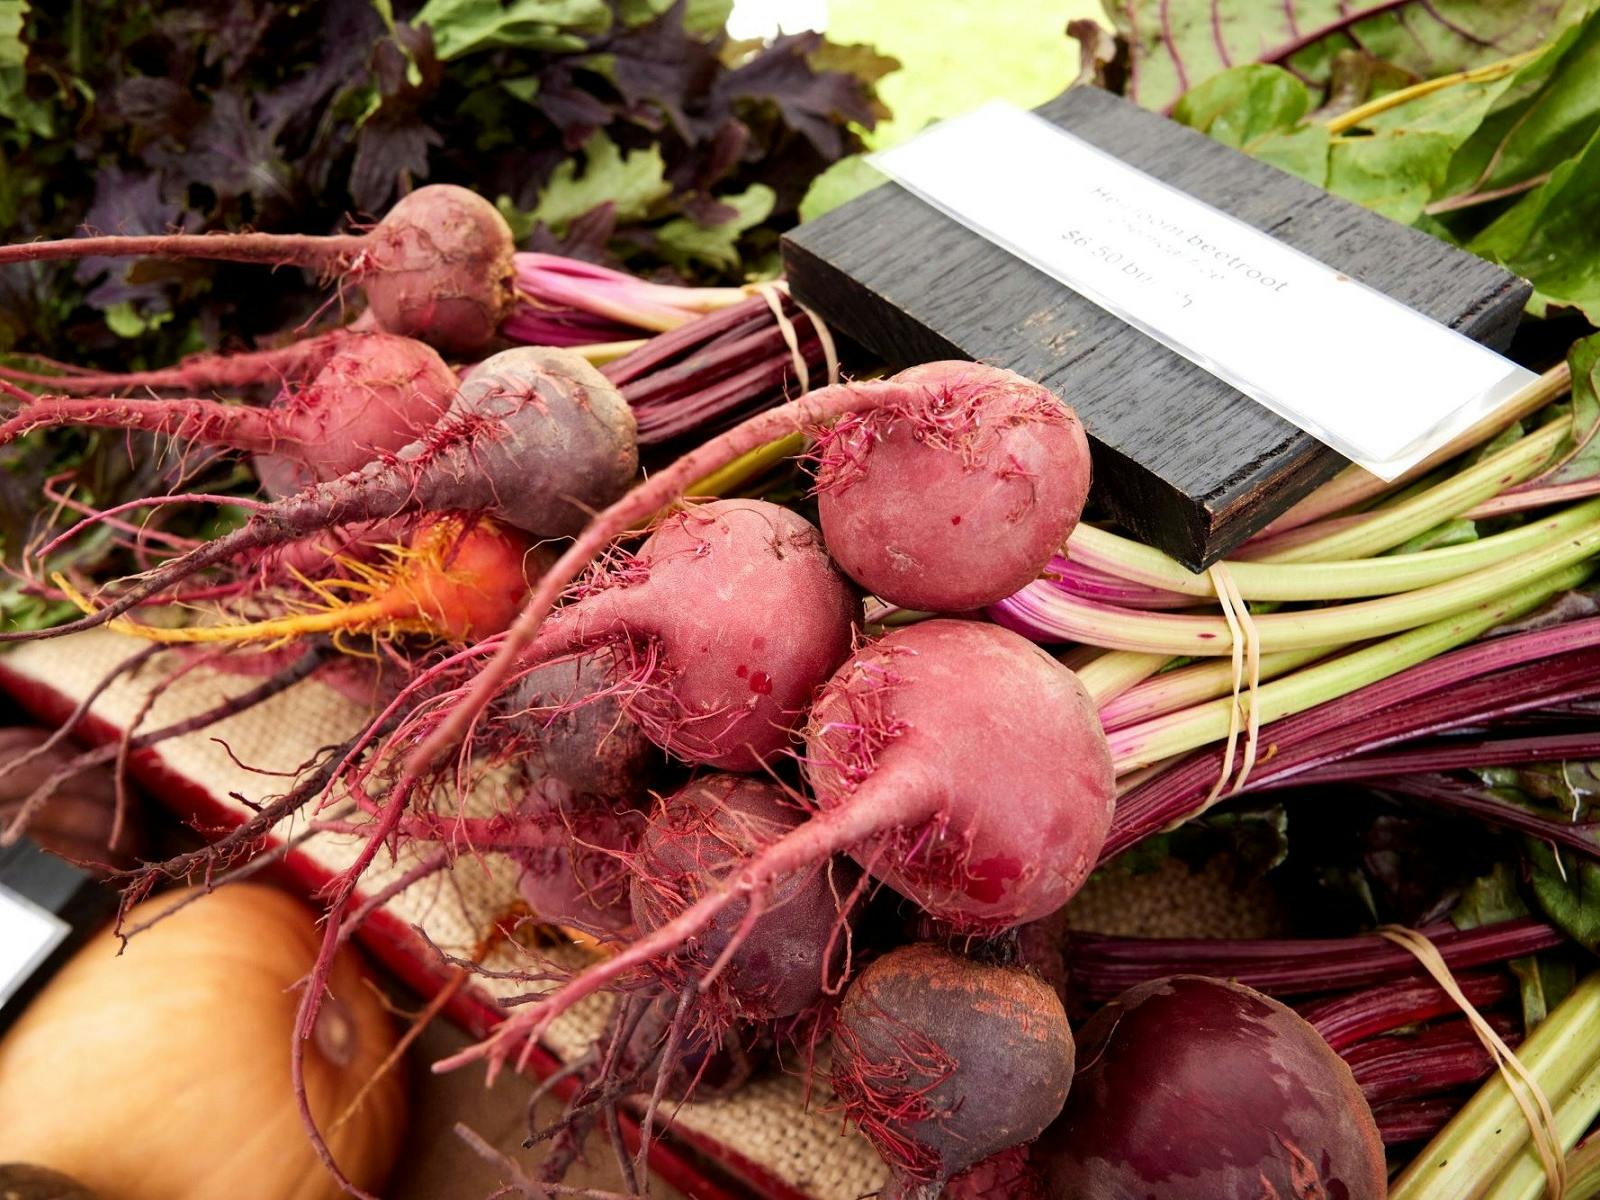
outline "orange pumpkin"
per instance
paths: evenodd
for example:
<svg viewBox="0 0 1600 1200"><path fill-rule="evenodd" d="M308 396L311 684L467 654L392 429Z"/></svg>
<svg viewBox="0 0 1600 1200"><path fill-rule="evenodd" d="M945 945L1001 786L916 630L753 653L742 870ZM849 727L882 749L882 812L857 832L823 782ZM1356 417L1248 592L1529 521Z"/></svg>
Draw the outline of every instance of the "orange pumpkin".
<svg viewBox="0 0 1600 1200"><path fill-rule="evenodd" d="M0 1161L25 1161L64 1172L109 1200L207 1200L247 1196L255 1200L334 1200L342 1194L315 1154L300 1120L291 1084L290 1048L300 982L312 967L322 936L312 911L293 897L267 886L235 883L206 896L133 938L123 954L109 929L90 940L41 991L0 1042ZM354 952L344 951L334 966L329 997L305 1054L305 1076L312 1109L336 1159L352 1181L369 1190L381 1186L398 1152L405 1119L404 1071L390 1070L373 1085L349 1119L334 1126L395 1045L394 1023L369 986ZM171 905L178 896L169 892L134 908L129 927Z"/></svg>

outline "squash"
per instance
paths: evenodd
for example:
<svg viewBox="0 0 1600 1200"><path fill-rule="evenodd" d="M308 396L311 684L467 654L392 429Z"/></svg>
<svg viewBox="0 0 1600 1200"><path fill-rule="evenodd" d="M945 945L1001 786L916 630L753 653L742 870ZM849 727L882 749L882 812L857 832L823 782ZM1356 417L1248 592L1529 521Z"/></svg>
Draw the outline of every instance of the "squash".
<svg viewBox="0 0 1600 1200"><path fill-rule="evenodd" d="M119 957L119 941L109 929L93 937L49 982L0 1041L0 1161L23 1161L64 1172L107 1200L335 1200L343 1194L316 1156L300 1119L291 1082L289 1058L300 982L309 972L322 939L313 912L293 897L266 885L239 883L219 889L131 939ZM406 1108L402 1071L388 1070L374 1083L348 1121L334 1125L396 1045L395 1026L348 949L334 963L329 997L304 1057L311 1108L339 1164L354 1183L370 1190L381 1186L399 1150ZM128 928L171 905L181 893L166 893L133 908Z"/></svg>

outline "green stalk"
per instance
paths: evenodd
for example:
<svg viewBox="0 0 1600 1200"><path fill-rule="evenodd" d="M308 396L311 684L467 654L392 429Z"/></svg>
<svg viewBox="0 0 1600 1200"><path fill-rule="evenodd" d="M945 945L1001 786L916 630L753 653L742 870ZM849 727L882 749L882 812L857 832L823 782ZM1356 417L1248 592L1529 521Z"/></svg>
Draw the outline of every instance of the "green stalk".
<svg viewBox="0 0 1600 1200"><path fill-rule="evenodd" d="M1294 563L1229 561L1225 565L1245 599L1260 601L1319 601L1396 594L1438 584L1505 561L1560 538L1600 518L1600 499L1583 503L1523 526L1469 543L1407 554L1350 560ZM1143 585L1203 598L1215 598L1215 587L1210 574L1195 574L1161 551L1093 527L1079 525L1067 544L1067 556L1074 561Z"/></svg>
<svg viewBox="0 0 1600 1200"><path fill-rule="evenodd" d="M1569 1092L1562 1095L1549 1095L1563 1152L1571 1150L1600 1112L1600 1058ZM1547 1177L1542 1164L1530 1143L1521 1150L1484 1194L1485 1200L1538 1200L1546 1194ZM1565 1195L1570 1200L1573 1195L1570 1186ZM1569 1180L1571 1170L1569 1157Z"/></svg>
<svg viewBox="0 0 1600 1200"><path fill-rule="evenodd" d="M1393 1182L1388 1200L1473 1200L1484 1196L1495 1177L1521 1151L1530 1147L1528 1126L1504 1079L1493 1076ZM1600 1064L1600 972L1587 976L1518 1048L1518 1057L1548 1097L1568 1097Z"/></svg>
<svg viewBox="0 0 1600 1200"><path fill-rule="evenodd" d="M1098 706L1125 692L1157 672L1173 656L1159 653L1142 653L1135 651L1111 651L1077 670L1078 679Z"/></svg>
<svg viewBox="0 0 1600 1200"><path fill-rule="evenodd" d="M1335 646L1410 629L1467 610L1512 588L1518 580L1535 577L1586 559L1600 549L1600 518L1591 517L1589 523L1536 551L1456 579L1398 595L1349 604L1257 616L1253 619L1262 653ZM1059 594L1039 601L1057 634L1065 639L1147 654L1214 656L1232 653L1232 632L1221 616L1180 615L1121 610Z"/></svg>
<svg viewBox="0 0 1600 1200"><path fill-rule="evenodd" d="M1546 464L1572 428L1568 419L1550 422L1496 454L1458 472L1445 481L1401 503L1378 511L1353 525L1263 557L1263 561L1285 563L1365 558L1387 550L1536 475Z"/></svg>
<svg viewBox="0 0 1600 1200"><path fill-rule="evenodd" d="M1337 698L1470 641L1498 625L1527 613L1553 595L1582 583L1590 574L1590 566L1574 564L1554 570L1469 609L1261 686L1252 697L1242 697L1245 704L1258 703L1262 724ZM1226 738L1234 702L1231 695L1108 734L1117 774Z"/></svg>
<svg viewBox="0 0 1600 1200"><path fill-rule="evenodd" d="M1182 709L1215 697L1232 695L1235 674L1230 661L1217 659L1182 667L1153 677L1100 705L1101 720L1107 729L1122 727ZM1288 651L1262 655L1259 666L1261 679L1272 679L1313 662L1327 653L1322 647L1306 650Z"/></svg>

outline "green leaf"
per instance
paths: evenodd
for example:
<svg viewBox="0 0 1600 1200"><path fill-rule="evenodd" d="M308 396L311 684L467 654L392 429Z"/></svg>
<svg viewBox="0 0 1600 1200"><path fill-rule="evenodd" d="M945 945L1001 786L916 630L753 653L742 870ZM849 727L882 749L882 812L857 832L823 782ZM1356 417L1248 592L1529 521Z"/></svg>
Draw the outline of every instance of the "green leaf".
<svg viewBox="0 0 1600 1200"><path fill-rule="evenodd" d="M1600 863L1568 852L1560 855L1546 843L1528 839L1527 850L1532 889L1538 904L1552 922L1591 952L1600 952Z"/></svg>
<svg viewBox="0 0 1600 1200"><path fill-rule="evenodd" d="M1579 155L1553 169L1547 182L1527 194L1468 243L1469 249L1532 281L1536 292L1528 308L1537 316L1543 316L1551 306L1568 306L1581 310L1592 324L1600 325L1600 131L1596 132Z"/></svg>
<svg viewBox="0 0 1600 1200"><path fill-rule="evenodd" d="M703 39L712 37L723 30L733 7L733 0L688 0L682 23L686 31ZM630 27L644 24L660 16L671 8L675 0L620 0L618 15L623 24Z"/></svg>
<svg viewBox="0 0 1600 1200"><path fill-rule="evenodd" d="M1225 71L1184 95L1173 108L1173 118L1227 145L1232 146L1320 186L1326 186L1330 138L1321 124L1300 125L1313 103L1310 91L1299 79L1278 67L1251 65Z"/></svg>
<svg viewBox="0 0 1600 1200"><path fill-rule="evenodd" d="M840 160L813 179L799 205L799 216L802 221L811 220L869 191L885 182L885 177L867 163L864 156L854 155Z"/></svg>
<svg viewBox="0 0 1600 1200"><path fill-rule="evenodd" d="M1595 437L1600 430L1600 334L1594 334L1573 344L1568 353L1568 361L1572 376L1571 406L1573 427L1561 450L1562 463L1545 481L1552 484L1571 483L1600 476L1600 438Z"/></svg>
<svg viewBox="0 0 1600 1200"><path fill-rule="evenodd" d="M1514 81L1515 74L1500 79L1458 84L1419 98L1363 122L1363 131L1335 138L1329 152L1328 189L1360 203L1407 225L1421 217L1428 202L1439 193L1458 149L1475 133L1489 108Z"/></svg>
<svg viewBox="0 0 1600 1200"><path fill-rule="evenodd" d="M1507 965L1518 980L1523 1012L1524 1031L1531 1031L1569 994L1576 983L1576 971L1573 964L1547 954L1531 956L1510 960Z"/></svg>
<svg viewBox="0 0 1600 1200"><path fill-rule="evenodd" d="M1537 179L1580 151L1600 120L1600 95L1593 83L1600 75L1600 21L1590 19L1570 25L1553 37L1542 53L1505 82L1480 124L1457 152L1437 199L1452 206Z"/></svg>
<svg viewBox="0 0 1600 1200"><path fill-rule="evenodd" d="M1509 865L1503 862L1496 864L1492 871L1476 879L1464 889L1451 914L1451 919L1457 928L1465 930L1493 924L1527 915L1528 910L1518 888L1515 874Z"/></svg>
<svg viewBox="0 0 1600 1200"><path fill-rule="evenodd" d="M737 268L740 258L736 245L740 236L769 217L776 200L776 193L766 185L756 184L739 194L718 196L718 200L735 208L738 213L727 221L712 227L702 227L686 217L675 218L663 224L657 231L657 243L662 256L681 270L698 263L726 270Z"/></svg>
<svg viewBox="0 0 1600 1200"><path fill-rule="evenodd" d="M416 26L427 25L432 29L435 51L444 62L468 54L499 47L550 52L569 52L585 49L586 39L608 32L612 15L604 0L471 0L429 0L411 21Z"/></svg>
<svg viewBox="0 0 1600 1200"><path fill-rule="evenodd" d="M120 337L127 339L137 338L168 323L174 315L170 312L142 313L136 309L132 302L125 301L107 307L104 311L104 318L108 327Z"/></svg>
<svg viewBox="0 0 1600 1200"><path fill-rule="evenodd" d="M1397 5L1391 0L1358 0L1343 6L1324 0L1286 0L1268 5L1257 0L1166 0L1160 5L1131 0L1108 0L1107 12L1129 50L1129 83L1125 94L1147 108L1166 109L1184 93L1229 68L1252 63L1284 65L1319 89L1328 82L1336 56L1355 48L1422 79L1496 61L1538 45L1559 20L1579 6L1582 0L1415 0Z"/></svg>
<svg viewBox="0 0 1600 1200"><path fill-rule="evenodd" d="M559 233L576 218L607 202L613 203L618 222L639 220L673 190L664 177L665 168L659 145L622 152L604 132L596 132L582 148L583 167L581 173L576 157L557 164L530 217Z"/></svg>

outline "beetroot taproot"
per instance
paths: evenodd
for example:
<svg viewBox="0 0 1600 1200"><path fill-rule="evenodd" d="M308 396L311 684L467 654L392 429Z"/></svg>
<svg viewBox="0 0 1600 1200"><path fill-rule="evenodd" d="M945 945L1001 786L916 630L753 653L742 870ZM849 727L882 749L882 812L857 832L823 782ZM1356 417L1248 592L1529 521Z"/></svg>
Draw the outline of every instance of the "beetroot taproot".
<svg viewBox="0 0 1600 1200"><path fill-rule="evenodd" d="M369 232L326 236L243 233L177 234L141 236L93 236L0 246L0 265L48 259L121 257L194 258L301 267L329 280L362 286L379 329L425 341L443 352L467 356L487 348L514 306L514 236L494 205L463 187L433 183L404 196Z"/></svg>
<svg viewBox="0 0 1600 1200"><path fill-rule="evenodd" d="M702 931L674 974L686 971L689 978L678 985L693 988L715 966L721 966L712 985L701 984L701 1004L712 1004L717 1027L738 1019L768 1021L793 1016L818 1003L837 981L848 942L843 930L860 873L848 862L836 861L819 870L809 868L777 881L759 911L752 914L748 900L729 905ZM776 783L754 777L715 773L696 780L655 806L633 862L630 896L635 925L642 932L654 931L704 895L721 887L722 878L803 822L806 813Z"/></svg>
<svg viewBox="0 0 1600 1200"><path fill-rule="evenodd" d="M525 669L557 656L609 648L623 711L658 745L677 758L729 770L753 771L790 746L816 689L848 654L861 607L857 596L827 556L817 529L791 510L759 500L726 500L690 507L667 516L634 554L616 554L585 583L581 597L565 605L522 659Z"/></svg>
<svg viewBox="0 0 1600 1200"><path fill-rule="evenodd" d="M1105 1006L1079 1031L1080 1068L1066 1107L1033 1151L1054 1200L1235 1200L1244 1196L1317 1197L1333 1200L1382 1200L1388 1190L1384 1154L1377 1127L1349 1068L1304 1020L1284 1005L1238 983L1181 974L1138 985Z"/></svg>
<svg viewBox="0 0 1600 1200"><path fill-rule="evenodd" d="M879 599L907 608L952 613L977 609L1010 595L1035 579L1076 525L1088 494L1091 472L1087 438L1074 412L1043 387L1011 372L976 364L935 363L911 368L895 376L895 382L927 387L926 397L916 404L893 404L841 418L821 439L817 453L816 488L820 524L832 555L846 572Z"/></svg>
<svg viewBox="0 0 1600 1200"><path fill-rule="evenodd" d="M885 1196L935 1200L952 1176L1002 1151L1033 1140L1059 1116L1074 1078L1074 1043L1064 1008L1051 988L1021 968L980 964L930 944L896 948L864 969L846 991L833 1031L832 1084L846 1112L890 1167L893 1181Z"/></svg>

